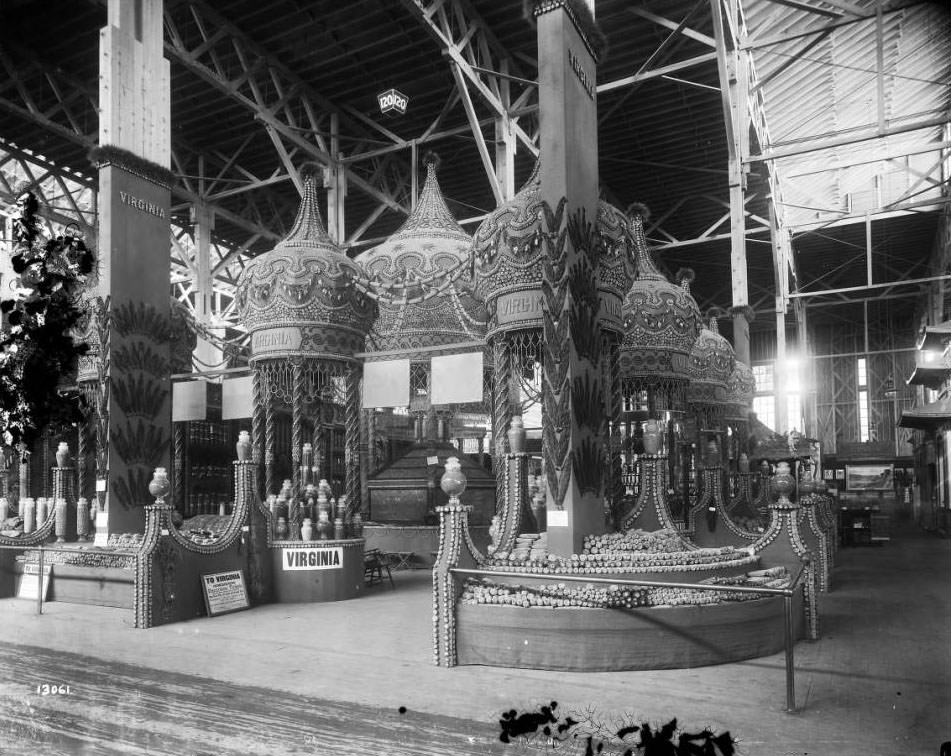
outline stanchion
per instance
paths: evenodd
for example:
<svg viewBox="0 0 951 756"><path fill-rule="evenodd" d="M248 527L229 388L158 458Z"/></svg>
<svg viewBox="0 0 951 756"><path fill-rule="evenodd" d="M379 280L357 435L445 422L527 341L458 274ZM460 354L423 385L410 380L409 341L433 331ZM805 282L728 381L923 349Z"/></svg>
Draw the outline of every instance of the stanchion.
<svg viewBox="0 0 951 756"><path fill-rule="evenodd" d="M42 615L43 587L43 578L44 556L44 552L42 543L39 548L38 565L38 577L37 600L37 614Z"/></svg>
<svg viewBox="0 0 951 756"><path fill-rule="evenodd" d="M793 612L793 596L791 590L784 597L784 616L786 683L787 702L786 711L793 714L796 710L795 693L794 666Z"/></svg>

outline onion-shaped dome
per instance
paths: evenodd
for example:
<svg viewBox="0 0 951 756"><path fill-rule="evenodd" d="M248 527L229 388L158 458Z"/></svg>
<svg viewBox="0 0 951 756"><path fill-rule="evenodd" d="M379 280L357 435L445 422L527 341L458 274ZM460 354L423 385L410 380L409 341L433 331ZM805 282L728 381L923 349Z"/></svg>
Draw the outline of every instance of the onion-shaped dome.
<svg viewBox="0 0 951 756"><path fill-rule="evenodd" d="M545 251L542 241L540 223L544 205L540 197L540 163L536 162L534 169L528 180L512 199L500 205L484 219L477 229L473 241L475 295L492 311L499 297L509 293L540 290ZM537 316L539 322L542 314L539 301Z"/></svg>
<svg viewBox="0 0 951 756"><path fill-rule="evenodd" d="M251 334L251 360L280 358L288 356L347 357L363 350L365 337L376 311L374 300L353 285L361 278L360 268L331 240L324 227L318 207L315 169L302 171L303 191L299 212L290 233L270 251L255 258L246 266L237 283L238 311Z"/></svg>
<svg viewBox="0 0 951 756"><path fill-rule="evenodd" d="M752 404L755 393L755 379L751 368L741 361L737 360L734 368L727 381L725 400L732 410L732 414L738 417L746 417Z"/></svg>
<svg viewBox="0 0 951 756"><path fill-rule="evenodd" d="M686 287L673 284L657 269L648 249L643 227L644 217L643 210L637 208L629 224L629 232L633 245L636 266L635 279L624 299L623 308L624 335L620 347L620 368L622 376L650 381L675 381L684 383L689 379L688 357L700 331L701 318L698 306Z"/></svg>
<svg viewBox="0 0 951 756"><path fill-rule="evenodd" d="M472 294L469 261L472 239L456 221L447 207L436 177L437 158L433 155L426 158L427 177L416 207L399 230L381 244L357 258L368 280L367 284L378 301L379 314L368 335L368 350L411 353L420 348L447 345L484 339L487 320L484 305Z"/></svg>
<svg viewBox="0 0 951 756"><path fill-rule="evenodd" d="M716 318L711 316L708 327L702 328L690 352L688 365L690 380L688 391L688 401L695 404L724 404L726 400L726 387L736 363L734 350L728 341L719 333Z"/></svg>
<svg viewBox="0 0 951 756"><path fill-rule="evenodd" d="M542 242L544 207L540 194L541 186L540 161L536 161L532 174L514 197L497 208L485 218L476 231L473 242L475 293L492 313L500 297L519 292L535 292L535 300L514 303L513 307L521 308L522 316L517 318L521 326L542 321L541 290L544 264L547 251ZM620 328L621 322L620 303L633 277L634 265L627 228L627 219L621 211L604 201L598 201L596 224L596 257L594 261L599 291L606 304L602 311L602 326ZM558 229L543 229L552 233Z"/></svg>

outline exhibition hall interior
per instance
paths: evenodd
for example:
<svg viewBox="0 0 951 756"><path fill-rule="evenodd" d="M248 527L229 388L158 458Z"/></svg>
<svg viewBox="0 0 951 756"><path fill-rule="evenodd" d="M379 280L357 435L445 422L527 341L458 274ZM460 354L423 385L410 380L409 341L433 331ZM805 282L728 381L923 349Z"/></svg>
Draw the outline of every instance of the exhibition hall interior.
<svg viewBox="0 0 951 756"><path fill-rule="evenodd" d="M708 754L951 754L951 10L915 0L4 0L0 10L0 747L3 754Z"/></svg>

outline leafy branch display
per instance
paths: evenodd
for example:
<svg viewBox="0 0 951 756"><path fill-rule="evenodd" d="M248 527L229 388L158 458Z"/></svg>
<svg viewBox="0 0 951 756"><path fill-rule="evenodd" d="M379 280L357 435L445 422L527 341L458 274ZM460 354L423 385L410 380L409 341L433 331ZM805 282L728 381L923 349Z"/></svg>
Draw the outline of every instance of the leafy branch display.
<svg viewBox="0 0 951 756"><path fill-rule="evenodd" d="M75 371L78 357L86 352L88 347L73 340L72 333L83 316L80 297L86 278L93 271L93 256L81 239L68 233L44 241L40 240L37 225L38 202L33 192L25 191L18 196L18 216L14 221L14 248L11 262L14 273L19 277L11 295L0 299L3 326L0 330L0 428L3 446L18 448L25 454L46 426L76 422L81 419L79 403L59 391L61 380Z"/></svg>

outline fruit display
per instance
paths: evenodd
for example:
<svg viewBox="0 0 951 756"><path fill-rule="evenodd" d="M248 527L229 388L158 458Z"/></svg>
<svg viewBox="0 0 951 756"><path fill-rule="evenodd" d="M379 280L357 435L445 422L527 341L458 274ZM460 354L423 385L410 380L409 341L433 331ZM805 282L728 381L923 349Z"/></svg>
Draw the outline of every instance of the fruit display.
<svg viewBox="0 0 951 756"><path fill-rule="evenodd" d="M558 583L535 585L507 585L488 579L471 579L465 581L460 599L461 604L489 604L513 607L630 609L645 607L662 607L708 605L726 601L740 601L761 598L758 594L742 592L729 592L671 587L638 587L634 586ZM713 577L700 582L711 585L774 588L787 588L791 583L790 576L782 566L765 570L757 570L735 577Z"/></svg>
<svg viewBox="0 0 951 756"><path fill-rule="evenodd" d="M749 548L730 546L710 548L694 548L686 543L677 531L670 529L649 532L636 530L586 537L582 551L567 558L549 553L545 535L525 534L519 536L512 551L496 551L482 565L488 569L527 573L582 574L643 573L711 570L717 568L753 567L759 559Z"/></svg>

